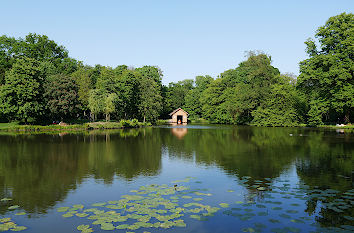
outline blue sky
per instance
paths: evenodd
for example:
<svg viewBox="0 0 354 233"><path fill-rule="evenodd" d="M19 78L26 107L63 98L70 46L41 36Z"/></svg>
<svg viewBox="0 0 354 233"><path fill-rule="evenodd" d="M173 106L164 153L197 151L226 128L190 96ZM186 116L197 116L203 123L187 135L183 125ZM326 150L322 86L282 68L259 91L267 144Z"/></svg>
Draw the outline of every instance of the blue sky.
<svg viewBox="0 0 354 233"><path fill-rule="evenodd" d="M210 75L214 77L228 69L235 68L244 58L244 52L250 50L261 50L272 56L273 64L283 73L288 72L299 74L298 63L306 57L304 41L309 37L313 37L317 28L325 23L328 18L343 12L353 13L354 5L354 0L293 0L226 1L172 0L140 0L129 0L125 1L111 0L92 1L88 0L67 0L55 1L1 0L0 35L23 37L29 33L44 34L69 50L69 55L89 65L101 64L114 67L121 64L137 67L145 65L155 65L160 67L164 74L163 83L175 82L180 80L193 78L198 75Z"/></svg>

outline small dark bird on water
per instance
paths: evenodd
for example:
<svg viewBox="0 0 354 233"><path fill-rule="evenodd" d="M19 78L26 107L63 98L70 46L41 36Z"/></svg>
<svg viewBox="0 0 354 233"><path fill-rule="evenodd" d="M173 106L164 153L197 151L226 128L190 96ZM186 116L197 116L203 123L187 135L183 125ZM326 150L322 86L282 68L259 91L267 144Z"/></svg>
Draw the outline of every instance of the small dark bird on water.
<svg viewBox="0 0 354 233"><path fill-rule="evenodd" d="M174 185L175 190L177 190L177 184Z"/></svg>

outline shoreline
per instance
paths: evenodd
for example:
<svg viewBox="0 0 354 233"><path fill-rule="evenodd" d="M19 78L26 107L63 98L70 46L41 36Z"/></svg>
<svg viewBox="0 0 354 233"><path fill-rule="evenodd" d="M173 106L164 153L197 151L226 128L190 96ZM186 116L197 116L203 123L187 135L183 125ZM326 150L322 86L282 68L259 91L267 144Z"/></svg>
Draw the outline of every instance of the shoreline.
<svg viewBox="0 0 354 233"><path fill-rule="evenodd" d="M93 122L81 124L55 125L20 125L16 123L0 123L0 132L26 132L30 133L49 132L57 132L55 131L64 132L62 131L71 132L78 132L96 130L128 129L140 128L152 126L152 123L145 123L139 122L135 120L122 120L119 122ZM346 125L342 126L330 125L323 125L316 127L311 127L309 128L327 129L339 129L354 130L354 125ZM263 126L245 125L243 126L257 127L261 127L274 128L283 127L288 128L288 126ZM216 124L210 122L202 121L191 121L191 124ZM302 125L296 126L291 126L297 128L308 128L310 126ZM160 121L157 125L164 125L164 123ZM220 124L223 125L238 126L231 124Z"/></svg>
<svg viewBox="0 0 354 233"><path fill-rule="evenodd" d="M142 128L143 127L151 126L151 123L145 123L139 122L135 120L122 120L119 122L93 122L81 124L55 125L19 125L15 123L0 123L0 132L36 132L57 131L82 131L114 129Z"/></svg>

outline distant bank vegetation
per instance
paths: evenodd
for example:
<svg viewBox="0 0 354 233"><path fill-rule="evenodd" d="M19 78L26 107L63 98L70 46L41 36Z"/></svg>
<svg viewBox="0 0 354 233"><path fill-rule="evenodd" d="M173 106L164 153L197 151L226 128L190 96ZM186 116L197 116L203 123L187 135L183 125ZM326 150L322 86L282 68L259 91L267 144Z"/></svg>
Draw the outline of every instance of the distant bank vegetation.
<svg viewBox="0 0 354 233"><path fill-rule="evenodd" d="M325 124L348 123L353 122L354 104L354 14L343 13L329 18L325 25L318 28L314 39L306 40L308 59L300 62L300 75L297 77L291 74L280 74L279 70L271 64L271 56L260 52L248 52L246 59L235 68L223 72L215 79L207 75L172 83L167 86L162 84L163 73L157 66L145 66L136 68L120 65L114 68L98 65L93 67L69 57L67 50L44 35L30 34L23 38L0 36L0 122L20 121L26 124L50 124L54 121L63 121L76 119L95 121L99 120L114 121L137 119L142 122L156 123L158 119L166 119L171 111L179 107L184 108L190 115L191 119L205 119L214 123L255 125L264 126L294 126L303 125L316 126Z"/></svg>

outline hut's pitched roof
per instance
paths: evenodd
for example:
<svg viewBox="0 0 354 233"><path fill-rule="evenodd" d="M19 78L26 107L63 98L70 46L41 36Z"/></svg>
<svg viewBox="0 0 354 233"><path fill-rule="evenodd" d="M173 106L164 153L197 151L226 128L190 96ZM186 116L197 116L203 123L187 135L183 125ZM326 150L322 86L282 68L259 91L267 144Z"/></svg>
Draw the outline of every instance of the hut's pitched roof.
<svg viewBox="0 0 354 233"><path fill-rule="evenodd" d="M176 109L169 114L171 116L180 110L181 110L187 114L188 115L190 114L181 108L178 108Z"/></svg>

